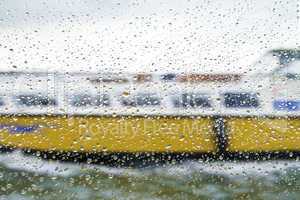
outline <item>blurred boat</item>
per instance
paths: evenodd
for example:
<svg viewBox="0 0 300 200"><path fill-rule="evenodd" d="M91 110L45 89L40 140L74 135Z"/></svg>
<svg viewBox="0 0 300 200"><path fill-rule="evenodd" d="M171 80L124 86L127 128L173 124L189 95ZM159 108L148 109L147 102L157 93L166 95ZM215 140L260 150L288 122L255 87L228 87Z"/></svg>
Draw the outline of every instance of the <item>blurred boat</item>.
<svg viewBox="0 0 300 200"><path fill-rule="evenodd" d="M4 147L26 149L45 152L113 153L202 153L220 154L251 152L294 152L300 150L300 51L294 50L274 50L267 53L264 57L272 60L277 66L272 72L251 75L229 74L124 74L102 73L97 74L81 73L37 72L30 73L20 72L0 72L1 80L0 95L0 144ZM265 64L262 59L256 66Z"/></svg>

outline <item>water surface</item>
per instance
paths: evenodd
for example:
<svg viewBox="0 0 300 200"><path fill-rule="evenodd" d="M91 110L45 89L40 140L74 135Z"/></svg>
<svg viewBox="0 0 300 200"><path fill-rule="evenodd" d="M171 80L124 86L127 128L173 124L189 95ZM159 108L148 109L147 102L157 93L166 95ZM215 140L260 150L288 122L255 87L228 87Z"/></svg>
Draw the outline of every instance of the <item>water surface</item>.
<svg viewBox="0 0 300 200"><path fill-rule="evenodd" d="M0 200L5 199L53 199L57 200L80 199L193 199L287 199L300 199L300 162L296 160L258 161L244 162L240 161L234 162L228 162L215 161L211 162L197 161L186 161L180 164L171 164L160 166L155 166L140 168L118 168L96 165L69 163L63 163L55 161L47 161L31 156L23 155L20 151L7 154L0 155L0 176L1 180L0 187Z"/></svg>

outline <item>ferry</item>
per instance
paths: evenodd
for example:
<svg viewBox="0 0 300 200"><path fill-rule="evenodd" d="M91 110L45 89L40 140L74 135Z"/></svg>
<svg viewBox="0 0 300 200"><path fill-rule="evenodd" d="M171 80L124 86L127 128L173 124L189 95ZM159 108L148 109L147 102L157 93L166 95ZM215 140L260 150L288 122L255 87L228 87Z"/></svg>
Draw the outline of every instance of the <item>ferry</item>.
<svg viewBox="0 0 300 200"><path fill-rule="evenodd" d="M296 152L300 150L300 50L282 49L269 51L255 66L266 65L277 65L273 71L266 73L258 73L253 75L241 74L213 74L139 73L135 74L113 73L70 73L48 72L0 72L0 144L3 148L28 150L38 152L91 154L98 155L119 153L120 154L155 153L172 154L193 154L234 155L246 153L267 153Z"/></svg>

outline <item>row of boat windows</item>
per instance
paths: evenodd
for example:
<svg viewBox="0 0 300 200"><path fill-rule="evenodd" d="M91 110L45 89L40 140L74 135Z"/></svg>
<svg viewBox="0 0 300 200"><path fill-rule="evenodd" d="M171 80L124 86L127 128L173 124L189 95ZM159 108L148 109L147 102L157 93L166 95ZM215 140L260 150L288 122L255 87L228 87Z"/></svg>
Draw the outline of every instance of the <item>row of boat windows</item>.
<svg viewBox="0 0 300 200"><path fill-rule="evenodd" d="M171 101L174 107L195 108L200 107L204 108L208 108L212 107L212 103L208 95L203 94L199 93L184 93L179 95L171 97ZM225 107L230 108L238 107L243 108L255 108L259 106L259 100L257 94L249 93L224 93L223 96L223 100ZM111 105L111 100L109 95L107 94L98 95L94 96L86 94L82 94L78 95L74 95L69 102L71 106L78 107L83 107L94 106L99 107L103 106L107 107ZM119 102L124 106L130 107L147 106L157 106L161 105L161 98L155 94L149 93L142 93L134 96L122 97ZM31 95L20 95L15 98L17 104L19 105L31 107L32 106L54 106L58 105L57 100L46 96L30 94ZM0 106L6 105L3 99L0 99Z"/></svg>

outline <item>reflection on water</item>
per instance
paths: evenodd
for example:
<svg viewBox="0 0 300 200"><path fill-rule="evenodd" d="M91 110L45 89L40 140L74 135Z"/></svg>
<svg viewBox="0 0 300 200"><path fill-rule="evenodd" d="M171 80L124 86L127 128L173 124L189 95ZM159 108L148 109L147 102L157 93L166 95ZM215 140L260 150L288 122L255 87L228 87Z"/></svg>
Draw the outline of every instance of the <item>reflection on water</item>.
<svg viewBox="0 0 300 200"><path fill-rule="evenodd" d="M0 157L0 175L1 179L0 188L0 199L73 199L200 199L290 199L298 199L300 195L300 162L296 160L237 162L221 162L188 161L182 164L177 164L152 167L138 168L115 168L97 165L80 164L41 160L34 157L25 156L19 152L15 152L8 154L2 154Z"/></svg>

